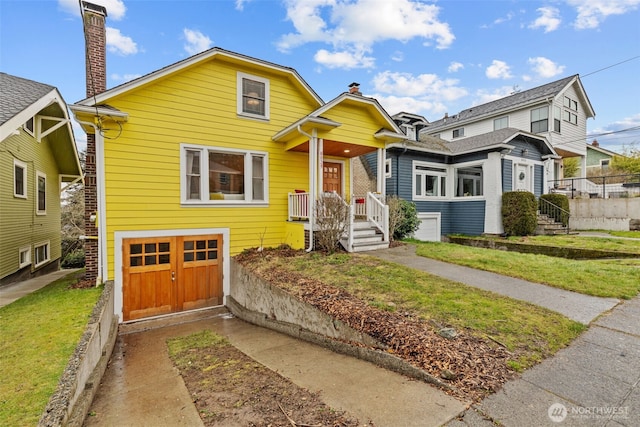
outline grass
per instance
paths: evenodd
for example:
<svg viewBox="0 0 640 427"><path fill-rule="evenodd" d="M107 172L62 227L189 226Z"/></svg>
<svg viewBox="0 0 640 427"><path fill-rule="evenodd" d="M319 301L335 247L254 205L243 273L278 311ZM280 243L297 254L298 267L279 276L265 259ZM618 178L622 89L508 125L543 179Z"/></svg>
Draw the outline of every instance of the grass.
<svg viewBox="0 0 640 427"><path fill-rule="evenodd" d="M388 310L412 312L424 319L433 320L440 324L454 327L484 338L488 336L506 346L508 350L514 353L513 368L529 367L567 345L586 328L581 324L549 310L468 286L364 255L336 254L326 256L319 254L308 254L302 256L284 259L272 258L259 260L262 265L252 265L252 269L267 269L275 265L282 268L306 274L324 282L344 289L375 307Z"/></svg>
<svg viewBox="0 0 640 427"><path fill-rule="evenodd" d="M640 259L614 260L571 260L535 254L528 254L470 247L461 245L433 242L421 242L417 244L416 253L421 256L497 273L580 293L594 296L627 299L634 297L640 292Z"/></svg>
<svg viewBox="0 0 640 427"><path fill-rule="evenodd" d="M640 258L640 240L635 240L601 237L593 237L574 235L560 235L550 236L541 235L537 236L527 236L523 237L513 236L508 238L509 241L517 243L524 243L534 245L577 248L618 252L637 253ZM632 235L624 236L621 234L636 233L640 237L640 232L629 232L609 232L624 237L632 237ZM473 237L480 239L495 240L495 238L477 237Z"/></svg>
<svg viewBox="0 0 640 427"><path fill-rule="evenodd" d="M209 330L203 330L203 331L182 337L171 338L167 340L169 355L177 367L184 368L194 363L199 357L193 350L215 346L226 345L230 345L226 338L216 334Z"/></svg>
<svg viewBox="0 0 640 427"><path fill-rule="evenodd" d="M613 236L621 237L634 238L640 239L640 231L609 231L607 232Z"/></svg>
<svg viewBox="0 0 640 427"><path fill-rule="evenodd" d="M60 279L47 286L0 309L0 364L2 371L0 378L0 425L11 426L31 426L36 425L83 333L93 309L102 291L102 288L82 289L69 289L69 285L76 281L77 273Z"/></svg>

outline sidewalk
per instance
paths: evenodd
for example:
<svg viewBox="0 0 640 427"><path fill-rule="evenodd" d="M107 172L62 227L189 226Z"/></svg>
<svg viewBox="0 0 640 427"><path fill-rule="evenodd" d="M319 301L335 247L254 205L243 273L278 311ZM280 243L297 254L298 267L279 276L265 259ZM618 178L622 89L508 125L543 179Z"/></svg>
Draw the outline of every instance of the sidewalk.
<svg viewBox="0 0 640 427"><path fill-rule="evenodd" d="M0 307L3 307L15 301L20 298L44 287L58 279L79 270L80 269L63 269L51 273L33 278L25 281L13 283L6 286L0 287Z"/></svg>
<svg viewBox="0 0 640 427"><path fill-rule="evenodd" d="M439 261L415 255L415 245L404 245L398 247L370 252L370 254L386 260L465 284L519 300L526 301L562 314L571 319L588 325L601 314L615 307L620 302L614 298L602 298L585 295L494 273L467 267Z"/></svg>
<svg viewBox="0 0 640 427"><path fill-rule="evenodd" d="M493 427L500 425L507 427L574 426L636 427L640 425L640 296L620 304L616 299L591 297L521 280L417 256L413 245L373 252L375 256L453 280L539 305L561 313L568 317L590 325L589 329L565 349L524 373L520 378L509 382L498 392L466 411L462 420L447 422L446 427Z"/></svg>

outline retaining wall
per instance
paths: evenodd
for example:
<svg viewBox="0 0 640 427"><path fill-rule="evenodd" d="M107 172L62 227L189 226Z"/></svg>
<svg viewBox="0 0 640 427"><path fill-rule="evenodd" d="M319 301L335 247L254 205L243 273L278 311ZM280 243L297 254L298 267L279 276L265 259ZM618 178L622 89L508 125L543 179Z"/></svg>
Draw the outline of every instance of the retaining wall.
<svg viewBox="0 0 640 427"><path fill-rule="evenodd" d="M84 333L62 376L39 421L38 426L82 426L89 408L105 370L116 341L118 326L118 318L114 314L114 301L113 282L107 282L102 294L92 313Z"/></svg>
<svg viewBox="0 0 640 427"><path fill-rule="evenodd" d="M571 230L597 230L595 229L618 231L627 231L635 228L635 224L640 220L640 197L633 198L586 199L569 199L570 213L571 213L570 226Z"/></svg>

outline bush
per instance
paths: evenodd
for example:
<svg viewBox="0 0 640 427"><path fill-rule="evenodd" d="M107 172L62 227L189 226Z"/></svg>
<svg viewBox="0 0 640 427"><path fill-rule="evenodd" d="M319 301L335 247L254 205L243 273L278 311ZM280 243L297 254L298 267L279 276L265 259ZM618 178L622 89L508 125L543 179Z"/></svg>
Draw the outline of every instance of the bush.
<svg viewBox="0 0 640 427"><path fill-rule="evenodd" d="M420 222L417 215L417 209L415 203L401 199L396 196L389 196L386 201L389 208L389 232L391 240L399 240L412 234L418 229Z"/></svg>
<svg viewBox="0 0 640 427"><path fill-rule="evenodd" d="M502 214L504 231L507 235L522 236L530 235L534 233L537 225L537 202L534 194L524 191L514 191L504 193L502 199Z"/></svg>
<svg viewBox="0 0 640 427"><path fill-rule="evenodd" d="M555 194L545 194L540 197L539 208L540 212L547 215L552 218L557 222L559 222L566 226L568 225L570 207L569 206L569 200L566 195L554 193ZM563 210L555 209L549 209L542 201L543 199L556 206L557 206Z"/></svg>
<svg viewBox="0 0 640 427"><path fill-rule="evenodd" d="M336 252L339 248L339 240L346 233L349 222L349 208L340 197L329 193L324 193L316 203L316 222L319 230L315 232L316 241L320 249L330 253Z"/></svg>
<svg viewBox="0 0 640 427"><path fill-rule="evenodd" d="M67 254L63 259L61 263L61 268L81 268L85 266L85 254L83 248L79 248L72 251Z"/></svg>

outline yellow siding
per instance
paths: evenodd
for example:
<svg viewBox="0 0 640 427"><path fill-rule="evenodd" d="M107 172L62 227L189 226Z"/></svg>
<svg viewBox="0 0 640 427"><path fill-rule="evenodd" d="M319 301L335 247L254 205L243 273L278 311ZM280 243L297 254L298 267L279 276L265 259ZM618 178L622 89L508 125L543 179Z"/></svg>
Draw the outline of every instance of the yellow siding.
<svg viewBox="0 0 640 427"><path fill-rule="evenodd" d="M309 98L298 93L290 82L282 76L230 65L218 60L214 60L108 101L110 105L128 113L130 117L118 139L105 139L105 153L107 213L107 239L109 276L113 278L114 258L113 237L115 231L138 230L204 228L230 228L231 253L236 254L245 248L260 246L260 236L264 234L264 246L272 246L287 243L297 246L303 235L300 227L301 236L287 236L292 231L287 224L287 194L295 189L308 187L308 156L303 153L284 152L282 144L271 141L271 137L280 130L316 108ZM218 206L184 207L180 206L180 143L263 151L268 153L269 206L222 207ZM238 117L236 113L236 80L238 71L266 78L270 80L270 118L269 122Z"/></svg>
<svg viewBox="0 0 640 427"><path fill-rule="evenodd" d="M381 119L377 117L368 109L359 104L347 103L343 103L335 106L321 115L324 117L338 122L342 125L326 133L319 133L320 137L333 140L348 142L361 145L378 148L384 148L384 143L375 139L373 135L381 129Z"/></svg>

